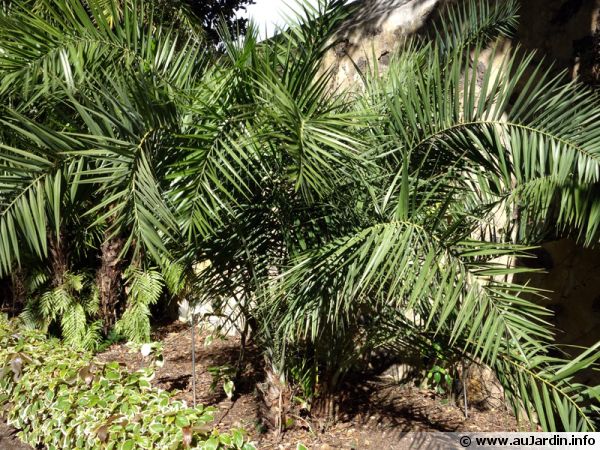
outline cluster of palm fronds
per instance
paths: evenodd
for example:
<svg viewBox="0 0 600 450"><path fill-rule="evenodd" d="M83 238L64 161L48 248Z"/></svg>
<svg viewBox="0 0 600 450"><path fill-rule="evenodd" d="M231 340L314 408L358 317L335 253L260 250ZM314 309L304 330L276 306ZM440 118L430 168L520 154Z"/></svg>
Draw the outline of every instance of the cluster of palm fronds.
<svg viewBox="0 0 600 450"><path fill-rule="evenodd" d="M29 1L13 2L0 15L0 94L2 101L0 140L0 277L20 266L43 268L46 293L37 284L25 315L35 322L59 321L70 340L85 340L90 333L72 323L75 317L99 329L95 319L115 317L117 330L134 339L148 338L150 306L169 294L195 302L211 302L214 309L239 317L279 373L301 382L310 393L326 399L350 372L360 370L375 351L427 353L443 344L446 355L487 364L495 370L516 413L538 420L545 429L594 430L600 389L575 383L574 374L593 365L600 354L595 347L570 361L555 347L547 310L530 300L536 289L514 282L513 276L527 271L510 263L547 234L573 234L588 245L598 242L600 161L600 99L591 92L540 67L531 70L532 57L515 52L494 67L480 67L478 55L501 35L509 35L516 24L516 2L464 2L447 10L428 37L408 40L381 78L365 72L363 85L349 91L332 88L332 71L322 65L338 27L352 10L339 1L300 4L299 20L270 41L260 43L252 26L241 41L222 33L224 53L215 55L203 42L192 21L168 24L142 0L39 0L31 14ZM113 294L73 284L74 273L98 271L99 254L110 240L119 253L107 267L128 267L126 288ZM117 297L122 304L106 304Z"/></svg>

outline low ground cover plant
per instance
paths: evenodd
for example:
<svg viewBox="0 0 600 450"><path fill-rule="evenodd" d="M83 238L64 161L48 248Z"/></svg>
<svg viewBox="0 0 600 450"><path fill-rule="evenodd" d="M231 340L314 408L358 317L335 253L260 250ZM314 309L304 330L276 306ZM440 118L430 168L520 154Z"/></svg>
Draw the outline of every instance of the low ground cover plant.
<svg viewBox="0 0 600 450"><path fill-rule="evenodd" d="M150 382L153 376L153 369L149 367L131 373L118 363L102 363L93 359L90 353L63 346L55 339L48 339L40 332L31 330L19 331L4 317L0 317L0 402L9 424L21 430L18 437L33 446L41 444L50 449L177 449L181 448L249 450L255 448L245 440L243 430L233 430L229 433L220 433L211 429L214 408L199 406L191 409L183 402L173 400L171 393L153 388Z"/></svg>

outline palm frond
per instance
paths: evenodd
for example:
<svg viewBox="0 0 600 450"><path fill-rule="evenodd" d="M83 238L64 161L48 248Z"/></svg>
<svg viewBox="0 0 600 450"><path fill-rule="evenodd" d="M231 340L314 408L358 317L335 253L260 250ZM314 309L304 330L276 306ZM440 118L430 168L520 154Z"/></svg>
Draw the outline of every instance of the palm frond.
<svg viewBox="0 0 600 450"><path fill-rule="evenodd" d="M597 238L597 215L595 207L582 208L581 193L594 189L600 178L600 135L596 124L599 118L599 97L575 82L564 84L562 79L540 69L535 74L527 74L532 55L518 61L515 56L505 56L500 64L482 69L478 61L480 51L476 49L472 61L470 53L461 51L443 56L435 49L427 53L420 72L391 72L386 83L371 85L370 94L377 91L377 101L389 115L391 122L382 132L380 140L390 136L402 145L386 152L386 158L409 153L424 175L450 167L464 174L465 191L477 197L480 204L505 203L511 210L526 204L530 218L541 219L551 205L558 204L553 218L562 229L574 229L588 245ZM400 55L400 59L415 57ZM476 191L470 183L475 180ZM531 216L533 211L539 212L535 217Z"/></svg>
<svg viewBox="0 0 600 450"><path fill-rule="evenodd" d="M9 14L0 17L1 38L3 43L3 51L0 57L0 71L3 77L0 92L11 93L17 85L25 89L17 94L26 97L30 94L51 93L57 85L64 84L71 88L77 87L91 76L100 76L107 66L114 64L124 67L134 66L153 73L175 89L185 89L192 73L202 66L202 46L197 36L180 34L172 27L153 26L152 9L144 2L136 0L122 5L120 1L88 2L81 0L54 0L50 2L44 1L43 14L30 14L27 2L19 3Z"/></svg>
<svg viewBox="0 0 600 450"><path fill-rule="evenodd" d="M437 14L437 19L433 23L433 43L444 52L449 52L484 45L499 37L511 37L517 29L519 4L516 0L498 1L490 1L466 0L459 2L448 2L441 7Z"/></svg>
<svg viewBox="0 0 600 450"><path fill-rule="evenodd" d="M0 274L10 272L13 262L20 263L22 248L24 243L40 258L46 256L48 251L47 242L48 225L53 223L55 232L60 227L64 179L63 165L65 158L60 153L65 147L56 146L57 138L56 134L34 124L14 112L1 121L10 131L14 143L0 142L0 235L2 239L0 255ZM66 145L73 145L73 141L66 141ZM16 146L28 148L23 150Z"/></svg>

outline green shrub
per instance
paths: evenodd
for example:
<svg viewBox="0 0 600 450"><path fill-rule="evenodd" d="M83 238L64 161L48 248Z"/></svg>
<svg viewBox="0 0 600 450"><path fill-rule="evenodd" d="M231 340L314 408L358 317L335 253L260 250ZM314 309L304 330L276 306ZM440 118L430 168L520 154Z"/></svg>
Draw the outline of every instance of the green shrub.
<svg viewBox="0 0 600 450"><path fill-rule="evenodd" d="M210 449L227 448L250 450L255 447L247 443L241 430L233 430L229 433L220 433L210 429L214 409L209 407L188 408L184 402L172 400L169 393L152 387L150 381L154 374L152 369L148 368L131 373L117 363L104 363L94 360L90 353L63 346L57 339L46 339L42 333L32 330L18 330L4 317L0 316L0 404L6 412L8 423L21 430L18 437L32 445L44 444L48 449L167 449L190 448Z"/></svg>
<svg viewBox="0 0 600 450"><path fill-rule="evenodd" d="M63 281L58 285L52 285L48 274L42 271L35 271L27 278L26 287L27 302L20 318L25 326L46 331L52 329L63 338L65 344L83 349L96 349L102 337L102 322L98 320L99 300L98 291L89 274L67 272L63 273Z"/></svg>

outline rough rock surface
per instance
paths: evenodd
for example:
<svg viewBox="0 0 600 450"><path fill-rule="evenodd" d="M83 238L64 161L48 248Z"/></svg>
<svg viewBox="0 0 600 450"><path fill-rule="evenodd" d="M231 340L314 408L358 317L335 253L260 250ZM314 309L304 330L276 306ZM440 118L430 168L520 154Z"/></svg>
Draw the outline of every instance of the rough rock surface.
<svg viewBox="0 0 600 450"><path fill-rule="evenodd" d="M520 25L513 44L517 43L524 48L538 52L537 58L555 62L556 69L567 69L572 76L580 76L583 81L593 85L600 85L600 0L520 0ZM384 70L392 53L398 48L404 37L422 29L441 3L459 0L358 0L359 6L356 13L342 26L337 37L338 43L329 55L326 65L336 67L336 85L347 85L361 80L358 71L374 65L376 59L380 70Z"/></svg>
<svg viewBox="0 0 600 450"><path fill-rule="evenodd" d="M543 294L548 298L543 301L544 305L554 311L554 323L559 331L556 337L557 341L566 345L587 348L600 340L600 249L585 248L569 239L561 239L543 244L541 249L537 251L536 260L530 260L528 264L543 270L543 272L528 275L531 285L549 290ZM600 382L600 374L589 373L590 378L581 380L596 383ZM575 354L580 353L577 349L571 348Z"/></svg>
<svg viewBox="0 0 600 450"><path fill-rule="evenodd" d="M339 42L330 53L325 62L325 67L334 67L336 75L333 83L339 86L347 86L361 81L359 71L365 71L377 64L380 70L384 70L389 63L390 56L398 47L405 37L416 32L424 25L439 3L447 0L358 0L359 5L356 12L340 27L340 31L336 37Z"/></svg>

